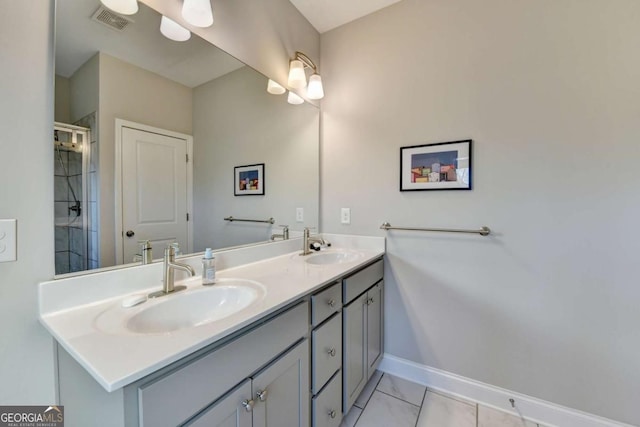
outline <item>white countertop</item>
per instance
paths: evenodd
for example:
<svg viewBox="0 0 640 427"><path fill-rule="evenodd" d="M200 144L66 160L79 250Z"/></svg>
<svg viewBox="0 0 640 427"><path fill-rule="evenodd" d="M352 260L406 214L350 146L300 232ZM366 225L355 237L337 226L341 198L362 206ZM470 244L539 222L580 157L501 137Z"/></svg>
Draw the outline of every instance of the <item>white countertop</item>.
<svg viewBox="0 0 640 427"><path fill-rule="evenodd" d="M131 291L104 298L108 293L101 289L94 293L100 297L87 303L55 310L48 309L63 306L57 301L50 303L46 299L64 299L54 291L57 284L59 290L82 292L82 281L92 280L91 275L69 279L68 284L61 281L46 282L40 285L41 309L40 321L66 351L79 363L109 392L119 389L237 331L374 260L384 254L384 238L339 238L334 235L332 239L337 240L332 249L336 250L337 242L339 249L355 249L363 255L355 261L321 266L306 263L305 258L298 255L300 251L292 252L243 265L218 271L217 277L221 279L240 278L259 282L265 289L264 295L246 308L230 316L210 323L161 334L111 333L97 327L96 318L105 311L120 306L123 299L131 295L145 294L159 289L159 284L142 290L139 285L133 286ZM134 268L109 273L109 281L122 282L125 274L131 275ZM201 287L200 276L178 282L190 288ZM92 290L91 285L83 290ZM361 243L369 239L366 245Z"/></svg>

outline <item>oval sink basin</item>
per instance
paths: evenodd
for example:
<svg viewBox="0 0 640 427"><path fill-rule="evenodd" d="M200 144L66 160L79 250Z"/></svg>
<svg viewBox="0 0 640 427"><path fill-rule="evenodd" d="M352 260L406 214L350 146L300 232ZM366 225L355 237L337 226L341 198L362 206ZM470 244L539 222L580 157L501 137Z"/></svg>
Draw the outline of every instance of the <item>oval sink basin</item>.
<svg viewBox="0 0 640 427"><path fill-rule="evenodd" d="M339 264L353 262L357 260L362 257L362 254L357 252L337 251L331 251L333 252L328 252L311 255L304 261L313 265L324 265Z"/></svg>
<svg viewBox="0 0 640 427"><path fill-rule="evenodd" d="M203 325L220 320L239 312L252 304L265 294L264 288L257 282L238 279L222 279L216 284L209 287L198 287L150 300L140 306L129 308L114 307L102 313L97 320L97 326L112 333L162 334Z"/></svg>

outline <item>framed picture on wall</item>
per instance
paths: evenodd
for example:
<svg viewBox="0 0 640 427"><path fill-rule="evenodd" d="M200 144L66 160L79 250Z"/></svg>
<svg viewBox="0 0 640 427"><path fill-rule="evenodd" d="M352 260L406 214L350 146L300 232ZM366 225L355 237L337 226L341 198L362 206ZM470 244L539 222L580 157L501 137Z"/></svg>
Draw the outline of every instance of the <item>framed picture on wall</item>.
<svg viewBox="0 0 640 427"><path fill-rule="evenodd" d="M234 167L234 196L255 195L265 195L265 163L258 164L241 166Z"/></svg>
<svg viewBox="0 0 640 427"><path fill-rule="evenodd" d="M449 190L472 190L472 184L472 140L457 141L401 147L400 152L400 191Z"/></svg>

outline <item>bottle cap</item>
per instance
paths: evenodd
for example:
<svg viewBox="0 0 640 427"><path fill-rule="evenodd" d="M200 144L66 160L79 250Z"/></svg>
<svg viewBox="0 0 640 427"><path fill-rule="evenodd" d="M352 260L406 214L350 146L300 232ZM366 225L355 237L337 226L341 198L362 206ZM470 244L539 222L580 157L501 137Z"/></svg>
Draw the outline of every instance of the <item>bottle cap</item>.
<svg viewBox="0 0 640 427"><path fill-rule="evenodd" d="M204 256L205 259L212 259L214 257L211 248L206 248Z"/></svg>

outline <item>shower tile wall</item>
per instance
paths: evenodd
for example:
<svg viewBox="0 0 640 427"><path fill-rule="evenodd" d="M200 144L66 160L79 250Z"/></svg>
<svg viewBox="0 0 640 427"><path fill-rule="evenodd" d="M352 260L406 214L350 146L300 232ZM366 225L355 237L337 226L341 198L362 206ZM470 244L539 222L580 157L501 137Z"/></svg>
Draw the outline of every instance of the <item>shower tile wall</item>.
<svg viewBox="0 0 640 427"><path fill-rule="evenodd" d="M96 113L94 112L77 121L74 125L85 127L90 129L90 141L89 164L87 178L87 195L88 201L87 205L88 223L88 246L87 269L92 269L99 268L99 257L98 204L97 202L99 193L98 182L98 144L97 137L98 133L97 124Z"/></svg>
<svg viewBox="0 0 640 427"><path fill-rule="evenodd" d="M82 216L77 215L75 211L70 209L76 205L75 199L82 203L82 154L61 149L54 152L54 186L55 214L55 262L56 274L61 274L83 270L84 266L85 253L84 234ZM69 189L71 185L73 192Z"/></svg>

